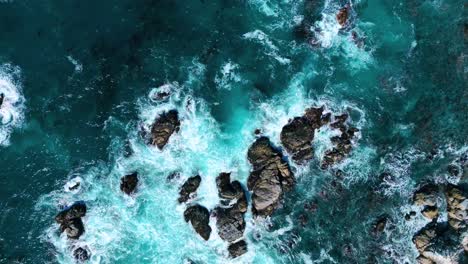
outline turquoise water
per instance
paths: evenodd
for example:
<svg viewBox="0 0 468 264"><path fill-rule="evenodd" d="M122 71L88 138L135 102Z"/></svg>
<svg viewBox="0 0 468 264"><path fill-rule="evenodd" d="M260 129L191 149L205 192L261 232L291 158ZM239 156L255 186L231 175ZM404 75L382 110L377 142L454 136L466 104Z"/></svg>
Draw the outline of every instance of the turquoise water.
<svg viewBox="0 0 468 264"><path fill-rule="evenodd" d="M466 174L460 178L449 176L446 167L467 152L468 118L466 79L466 18L463 0L408 1L370 0L351 0L352 11L349 28L341 28L334 16L348 1L282 1L260 0L212 1L126 0L98 1L0 1L0 91L6 98L0 110L0 263L75 263L70 249L79 246L89 249L91 263L186 263L189 259L197 263L414 263L418 253L411 241L414 233L429 221L420 215L413 221L405 221L404 215L415 208L411 202L412 193L420 183L430 180L441 182L466 182ZM268 220L255 219L249 210L246 214L248 253L234 260L228 258L227 247L214 230L209 241L202 240L183 219L184 206L177 203L179 188L186 178L198 174L203 178L196 201L211 210L219 203L215 179L220 172L232 171L231 178L245 184L251 169L246 152L255 139L254 131L258 128L277 146L281 148L280 132L289 119L302 114L307 107L322 105L334 113L349 112L353 125L360 129L350 156L330 170L321 170L318 162L331 144L329 137L332 131L319 131L314 138L315 158L303 167L290 162L298 181L295 190L286 194L283 206ZM162 151L147 145L140 138L139 127L149 127L159 113L176 108L179 113L181 127ZM78 200L86 201L89 211L83 219L86 231L78 241L71 241L59 233L54 217L63 207ZM119 192L120 177L137 170L141 180L137 193L130 197ZM302 20L320 30L315 47L295 33L295 28ZM174 91L167 102L151 101L151 92L164 85ZM372 236L372 226L381 215L387 215L389 224L381 236ZM317 202L316 212L305 212L304 205L311 201ZM182 177L173 183L165 178L177 170ZM80 188L71 192L65 187L80 181ZM302 213L309 217L304 228L298 219ZM343 170L343 179L337 179L333 172ZM390 179L380 177L382 172L391 173ZM353 30L362 43L353 42ZM133 155L124 155L129 145Z"/></svg>

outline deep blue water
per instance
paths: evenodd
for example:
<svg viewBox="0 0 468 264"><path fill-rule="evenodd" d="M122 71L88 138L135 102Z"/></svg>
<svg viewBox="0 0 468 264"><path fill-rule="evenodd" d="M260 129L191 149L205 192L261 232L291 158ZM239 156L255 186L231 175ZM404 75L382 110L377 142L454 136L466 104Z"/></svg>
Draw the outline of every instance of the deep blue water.
<svg viewBox="0 0 468 264"><path fill-rule="evenodd" d="M446 168L467 153L468 103L466 52L467 33L465 3L460 0L353 0L349 27L341 28L334 16L349 1L198 0L186 1L154 0L50 1L0 1L0 91L6 97L0 112L0 263L74 263L70 249L76 244L90 249L91 263L183 263L189 259L199 263L414 263L418 255L411 236L429 221L420 215L413 221L405 221L404 215L415 208L411 201L413 191L425 181L466 184L468 172L462 165L458 177L451 176ZM178 190L184 179L198 173L203 177L197 201L212 210L218 203L215 179L220 172L231 171L232 177L245 184L251 168L246 156L248 148L255 139L253 131L258 128L277 146L281 147L280 131L290 118L301 115L307 107L324 105L334 113L347 112L360 132L349 157L332 169L322 170L318 161L324 150L330 147L327 131L315 135L316 157L304 166L291 163L297 179L296 188L284 197L284 205L267 221L256 220L250 212L246 214L248 253L234 260L228 258L224 242L216 236L206 242L200 239L183 219L184 206L177 203ZM158 115L168 109L178 109L182 122L181 129L162 152L140 140L139 127L151 124ZM81 199L89 206L84 220L86 231L79 241L72 242L59 233L54 218L61 208ZM139 171L141 184L135 197L124 196L119 189L120 178L131 171ZM317 46L302 38L295 29L302 20L320 30ZM175 91L168 102L156 103L149 99L150 91L163 85L171 85ZM376 238L371 231L376 219L384 215L389 219L384 234ZM64 185L78 178L81 188L75 192L67 192ZM182 174L180 182L168 183L165 178L176 170ZM305 212L304 205L312 200L317 204L316 212ZM344 172L343 179L338 179L341 190L336 189L336 168ZM307 214L308 222L303 228L298 220L300 214ZM124 154L127 144L135 153L128 158ZM384 171L392 174L389 180L380 176Z"/></svg>

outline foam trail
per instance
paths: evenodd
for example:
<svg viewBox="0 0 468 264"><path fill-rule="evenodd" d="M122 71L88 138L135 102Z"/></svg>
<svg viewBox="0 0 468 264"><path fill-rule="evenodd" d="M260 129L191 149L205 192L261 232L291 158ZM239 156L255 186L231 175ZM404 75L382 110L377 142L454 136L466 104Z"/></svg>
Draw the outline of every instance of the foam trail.
<svg viewBox="0 0 468 264"><path fill-rule="evenodd" d="M0 95L4 95L3 101L0 107L0 145L7 146L10 142L10 136L14 129L21 127L24 121L25 99L22 93L22 88L19 80L20 76L20 68L8 64L0 65Z"/></svg>

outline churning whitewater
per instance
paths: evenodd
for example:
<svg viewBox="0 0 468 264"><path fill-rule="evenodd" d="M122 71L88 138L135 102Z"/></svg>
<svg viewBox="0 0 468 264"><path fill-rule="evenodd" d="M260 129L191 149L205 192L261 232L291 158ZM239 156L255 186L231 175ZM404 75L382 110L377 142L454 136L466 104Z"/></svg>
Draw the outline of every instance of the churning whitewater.
<svg viewBox="0 0 468 264"><path fill-rule="evenodd" d="M422 1L354 0L262 0L228 1L111 0L70 2L50 1L0 1L0 229L0 263L154 263L207 264L338 263L459 264L468 262L468 117L466 47L468 32L463 0Z"/></svg>

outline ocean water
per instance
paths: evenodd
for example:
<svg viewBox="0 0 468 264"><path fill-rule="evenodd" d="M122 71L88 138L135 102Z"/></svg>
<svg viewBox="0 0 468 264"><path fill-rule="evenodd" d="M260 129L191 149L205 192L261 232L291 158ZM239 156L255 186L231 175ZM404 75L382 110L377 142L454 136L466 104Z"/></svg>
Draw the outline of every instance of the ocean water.
<svg viewBox="0 0 468 264"><path fill-rule="evenodd" d="M429 221L420 215L411 221L405 221L405 214L414 209L411 199L414 190L423 182L453 183L466 182L466 174L456 178L448 173L447 167L468 152L468 102L466 52L466 11L462 0L301 0L232 0L206 1L138 0L66 1L0 0L0 93L6 96L0 110L0 263L76 263L71 252L79 246L90 252L89 263L235 263L416 263L417 251L411 241L414 234ZM353 141L353 150L344 161L329 169L320 169L319 161L332 145L329 139L336 132L325 129L315 132L314 159L305 165L297 165L286 156L298 180L294 190L285 195L283 204L270 219L256 219L249 210L245 216L248 253L236 259L229 258L226 243L218 237L213 219L211 240L203 241L183 219L184 206L177 203L179 188L188 177L198 174L203 178L195 201L211 210L219 204L215 179L220 172L231 172L232 179L246 184L251 167L247 159L247 150L255 139L254 131L258 129L281 149L280 131L290 118L302 115L306 107L323 105L329 113L350 113L350 123L361 130ZM140 135L141 128L148 128L161 113L177 108L181 122L180 131L172 136L162 151L145 144ZM75 242L59 232L53 217L63 208L80 199L88 205L88 211L84 219L85 233ZM119 189L121 176L136 171L140 174L140 183L136 195L126 196ZM336 21L336 13L347 3L351 9L349 24L344 28ZM314 43L298 36L296 28L303 20L315 34ZM389 219L384 233L379 236L372 235L373 225L382 215ZM154 101L151 95L160 90L172 91L166 101ZM317 206L314 212L307 212L303 206L311 202ZM167 176L178 171L181 177L169 182ZM81 187L71 192L67 187L79 181ZM303 227L298 219L307 214L308 222ZM335 176L337 169L343 172L342 179ZM392 177L380 177L384 171Z"/></svg>

